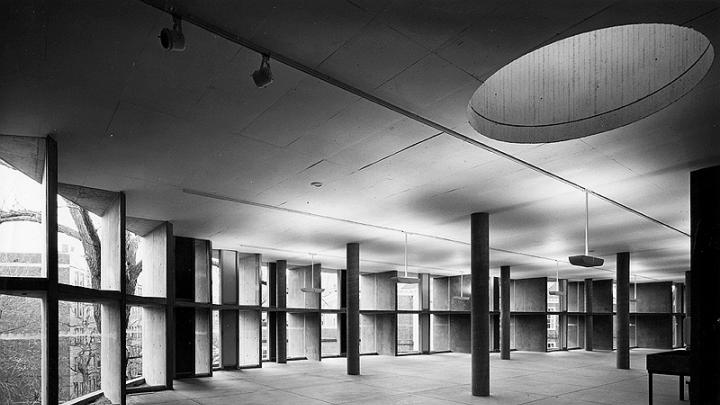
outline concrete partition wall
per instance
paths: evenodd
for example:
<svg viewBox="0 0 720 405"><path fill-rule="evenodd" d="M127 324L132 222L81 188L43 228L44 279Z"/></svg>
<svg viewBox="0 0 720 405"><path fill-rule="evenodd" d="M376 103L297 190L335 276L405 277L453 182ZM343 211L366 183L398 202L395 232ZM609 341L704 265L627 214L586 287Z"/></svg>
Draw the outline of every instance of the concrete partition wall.
<svg viewBox="0 0 720 405"><path fill-rule="evenodd" d="M396 281L391 278L397 273L392 271L389 272L360 274L360 310L379 310L392 311L396 310Z"/></svg>
<svg viewBox="0 0 720 405"><path fill-rule="evenodd" d="M239 318L238 361L238 367L258 367L261 363L261 349L260 345L261 337L261 315L260 311L239 311Z"/></svg>
<svg viewBox="0 0 720 405"><path fill-rule="evenodd" d="M246 254L238 253L237 258L238 301L239 305L255 306L260 305L260 277L261 255L257 254Z"/></svg>
<svg viewBox="0 0 720 405"><path fill-rule="evenodd" d="M449 347L452 352L471 353L471 323L469 314L449 314Z"/></svg>
<svg viewBox="0 0 720 405"><path fill-rule="evenodd" d="M613 280L609 279L605 280L598 280L594 279L592 283L592 316L593 327L592 332L592 345L593 349L608 350L613 350L613 329L614 325L613 312Z"/></svg>
<svg viewBox="0 0 720 405"><path fill-rule="evenodd" d="M287 351L288 359L297 359L306 358L309 360L315 360L319 361L321 357L321 340L320 317L320 313L287 313Z"/></svg>
<svg viewBox="0 0 720 405"><path fill-rule="evenodd" d="M360 353L365 354L396 355L396 318L395 314L360 314Z"/></svg>
<svg viewBox="0 0 720 405"><path fill-rule="evenodd" d="M511 321L514 325L510 327L514 332L514 348L518 350L529 351L536 351L543 352L547 351L547 318L545 314L531 315L522 314L524 315L513 315Z"/></svg>
<svg viewBox="0 0 720 405"><path fill-rule="evenodd" d="M510 280L510 307L512 312L526 312L526 314L511 314L511 346L517 350L534 351L547 351L547 319L546 315L547 305L547 277Z"/></svg>
<svg viewBox="0 0 720 405"><path fill-rule="evenodd" d="M449 277L437 277L430 279L431 287L431 292L430 309L434 311L442 311L449 310L449 302L450 298L449 291Z"/></svg>
<svg viewBox="0 0 720 405"><path fill-rule="evenodd" d="M430 351L446 351L450 350L450 324L449 315L431 314L431 342Z"/></svg>
<svg viewBox="0 0 720 405"><path fill-rule="evenodd" d="M514 312L541 312L545 313L547 309L547 277L539 277L541 278L519 279L511 280L510 291L511 300L510 301L510 310Z"/></svg>
<svg viewBox="0 0 720 405"><path fill-rule="evenodd" d="M641 283L637 284L636 311L635 317L636 321L636 346L644 348L672 349L673 341L672 331L673 327L672 282L656 282L652 283Z"/></svg>
<svg viewBox="0 0 720 405"><path fill-rule="evenodd" d="M461 300L454 297L470 297L471 293L471 287L472 279L470 275L461 276L448 277L449 303L451 311L471 311L471 300Z"/></svg>
<svg viewBox="0 0 720 405"><path fill-rule="evenodd" d="M212 354L211 335L212 331L211 316L211 311L206 309L195 309L195 362L194 369L195 375L207 375L212 374Z"/></svg>

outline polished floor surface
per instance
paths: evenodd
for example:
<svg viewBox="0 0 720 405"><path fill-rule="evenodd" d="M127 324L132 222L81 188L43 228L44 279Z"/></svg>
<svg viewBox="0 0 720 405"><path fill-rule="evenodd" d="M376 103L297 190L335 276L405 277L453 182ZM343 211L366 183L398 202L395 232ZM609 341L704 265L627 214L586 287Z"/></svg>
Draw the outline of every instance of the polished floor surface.
<svg viewBox="0 0 720 405"><path fill-rule="evenodd" d="M645 355L653 351L634 349L631 353L631 370L619 370L615 368L615 354L611 352L592 352L578 351L545 353L513 352L511 361L500 360L498 353L491 354L491 396L483 398L470 396L470 356L466 354L441 354L397 357L377 356L362 356L361 361L361 376L348 376L345 372L345 359L325 359L321 362L296 361L283 365L265 363L261 369L216 372L212 378L185 379L175 382L175 390L128 396L128 404L148 404L165 403L182 405L269 404L475 404L624 404L647 404L647 374L645 370ZM678 398L678 377L654 375L654 400L656 405L683 404Z"/></svg>

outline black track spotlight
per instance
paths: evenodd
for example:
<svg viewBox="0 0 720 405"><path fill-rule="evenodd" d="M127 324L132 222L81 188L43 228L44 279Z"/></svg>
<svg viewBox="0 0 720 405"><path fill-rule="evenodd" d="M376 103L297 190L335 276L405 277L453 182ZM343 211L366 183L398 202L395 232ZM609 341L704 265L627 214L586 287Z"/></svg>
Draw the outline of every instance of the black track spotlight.
<svg viewBox="0 0 720 405"><path fill-rule="evenodd" d="M185 43L185 38L182 32L181 20L180 17L173 15L173 28L163 28L160 33L159 37L163 49L170 51L184 51L186 46Z"/></svg>
<svg viewBox="0 0 720 405"><path fill-rule="evenodd" d="M269 63L269 55L263 54L261 64L259 69L253 72L252 76L254 82L257 87L262 88L266 87L273 82L272 74Z"/></svg>

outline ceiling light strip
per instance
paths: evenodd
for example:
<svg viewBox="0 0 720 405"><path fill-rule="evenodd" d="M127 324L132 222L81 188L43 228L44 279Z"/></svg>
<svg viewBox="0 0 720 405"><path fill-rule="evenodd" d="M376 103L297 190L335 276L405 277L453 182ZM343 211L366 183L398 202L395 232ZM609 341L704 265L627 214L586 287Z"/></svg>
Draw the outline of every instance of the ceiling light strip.
<svg viewBox="0 0 720 405"><path fill-rule="evenodd" d="M649 221L690 238L690 234L610 198L590 190L579 184L548 171L538 166L462 134L436 122L415 113L339 80L290 58L259 45L215 25L208 23L197 17L176 8L170 9L170 5L160 6L149 0L142 0L147 4L168 13L176 15L181 15L184 20L210 32L246 48L264 55L268 55L273 59L288 66L325 82L397 113L447 134L467 143L514 162L539 173L582 191L586 191L596 197Z"/></svg>

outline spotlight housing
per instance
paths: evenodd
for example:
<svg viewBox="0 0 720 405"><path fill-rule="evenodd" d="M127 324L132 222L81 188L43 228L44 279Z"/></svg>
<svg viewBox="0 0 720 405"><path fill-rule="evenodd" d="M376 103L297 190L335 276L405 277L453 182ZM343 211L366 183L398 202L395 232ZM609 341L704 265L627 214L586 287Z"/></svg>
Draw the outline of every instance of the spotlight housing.
<svg viewBox="0 0 720 405"><path fill-rule="evenodd" d="M181 20L180 17L173 15L173 28L162 28L159 36L162 48L169 51L184 51L186 46L184 34L182 32Z"/></svg>
<svg viewBox="0 0 720 405"><path fill-rule="evenodd" d="M252 76L255 84L258 88L263 88L267 86L273 82L272 74L269 63L269 55L263 54L261 64L259 69L253 72Z"/></svg>

